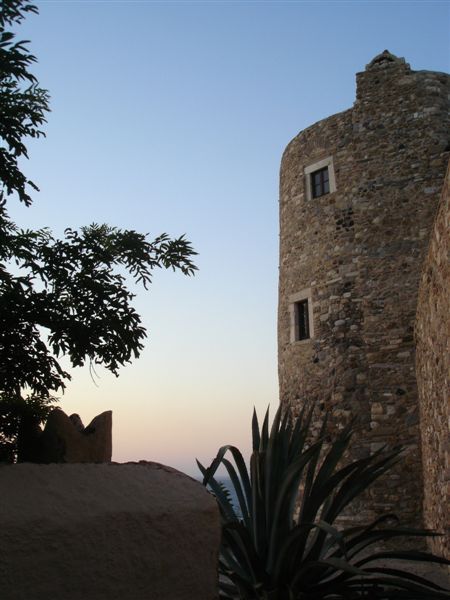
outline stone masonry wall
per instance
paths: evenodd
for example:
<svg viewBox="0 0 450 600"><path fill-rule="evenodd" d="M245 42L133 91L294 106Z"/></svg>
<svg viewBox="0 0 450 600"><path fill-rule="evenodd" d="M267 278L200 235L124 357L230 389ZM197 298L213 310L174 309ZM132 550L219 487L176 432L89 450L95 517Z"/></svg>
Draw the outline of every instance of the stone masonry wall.
<svg viewBox="0 0 450 600"><path fill-rule="evenodd" d="M406 452L402 465L371 490L370 502L352 508L364 519L395 509L407 521L418 524L421 520L423 489L418 405L414 358L415 352L413 334L421 265L425 254L449 155L448 107L449 77L444 74L425 71L413 72L405 61L385 52L373 60L357 78L357 98L353 108L318 122L296 136L287 147L282 158L280 181L280 262L278 336L280 393L281 403L295 415L306 400L316 404L317 423L324 413L330 413L330 429L339 428L353 416L358 418L358 431L352 450L353 457L363 456L385 444L405 446ZM329 157L333 159L336 190L315 199L306 199L304 168ZM312 305L314 334L310 340L291 341L290 324L293 296L309 289Z"/></svg>
<svg viewBox="0 0 450 600"><path fill-rule="evenodd" d="M420 404L422 443L422 457L424 473L424 516L426 526L446 533L445 537L432 539L432 550L450 559L450 356L450 163L445 185L433 229L428 253L424 266L421 279L416 324L416 360L417 376Z"/></svg>

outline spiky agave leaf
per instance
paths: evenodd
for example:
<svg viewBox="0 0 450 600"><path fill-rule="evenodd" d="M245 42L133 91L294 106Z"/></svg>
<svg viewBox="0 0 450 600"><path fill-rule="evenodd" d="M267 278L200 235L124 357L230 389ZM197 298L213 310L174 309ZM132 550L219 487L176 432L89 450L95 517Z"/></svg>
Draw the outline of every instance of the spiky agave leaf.
<svg viewBox="0 0 450 600"><path fill-rule="evenodd" d="M232 520L236 519L236 515L234 510L229 491L224 488L223 484L215 479L211 473L210 468L206 468L197 460L198 467L204 477L203 484L208 487L216 498L222 515L222 519Z"/></svg>
<svg viewBox="0 0 450 600"><path fill-rule="evenodd" d="M349 504L399 460L401 449L387 450L381 449L370 456L341 466L352 435L352 423L343 429L332 443L326 442L326 420L317 439L309 443L312 410L303 409L294 426L290 418L278 409L269 432L269 414L267 410L261 429L255 410L252 421L253 450L248 471L240 451L231 445L222 447L208 469L199 464L206 485L215 493L222 514L223 536L220 564L220 597L224 600L372 600L428 600L450 598L450 593L425 578L397 567L400 560L449 564L447 560L420 551L378 551L379 544L399 538L428 537L436 533L391 525L394 515L383 516L367 526L339 530L334 523ZM229 498L214 477L220 465L225 467L237 496L242 517L234 511ZM300 488L299 511L295 519L295 507ZM233 461L224 457L229 452Z"/></svg>

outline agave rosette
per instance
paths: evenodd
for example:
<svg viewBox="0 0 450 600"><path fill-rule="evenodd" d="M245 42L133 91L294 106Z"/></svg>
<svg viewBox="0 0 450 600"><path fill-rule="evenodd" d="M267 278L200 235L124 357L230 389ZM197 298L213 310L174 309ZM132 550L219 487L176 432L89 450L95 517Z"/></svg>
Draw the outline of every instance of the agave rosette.
<svg viewBox="0 0 450 600"><path fill-rule="evenodd" d="M449 565L450 561L427 552L416 550L379 549L397 539L403 545L404 540L439 535L431 531L400 526L394 515L386 515L363 527L340 529L335 523L347 506L399 460L401 449L381 449L367 457L345 464L344 456L352 436L352 423L343 429L334 441L327 441L325 420L318 438L311 442L310 427L312 413L303 411L294 424L278 409L269 432L269 415L267 410L261 429L255 411L252 423L253 450L248 470L241 452L234 446L222 446L208 469L197 461L203 476L203 482L217 498L222 518L222 544L219 564L220 582L220 597L224 600L311 600L394 599L423 600L450 598L450 593L433 582L397 565L429 562ZM226 487L215 476L220 465L225 468L235 493L236 507Z"/></svg>

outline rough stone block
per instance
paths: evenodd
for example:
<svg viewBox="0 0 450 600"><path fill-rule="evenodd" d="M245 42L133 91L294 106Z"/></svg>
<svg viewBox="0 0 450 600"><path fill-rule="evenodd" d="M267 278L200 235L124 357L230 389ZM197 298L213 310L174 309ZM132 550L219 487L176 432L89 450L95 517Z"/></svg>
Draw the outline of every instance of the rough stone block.
<svg viewBox="0 0 450 600"><path fill-rule="evenodd" d="M2 504L0 515L0 599L5 600L135 600L213 600L217 598L217 563L220 540L220 519L215 500L198 482L175 470L155 463L99 464L59 464L39 465L26 463L0 466L0 485Z"/></svg>

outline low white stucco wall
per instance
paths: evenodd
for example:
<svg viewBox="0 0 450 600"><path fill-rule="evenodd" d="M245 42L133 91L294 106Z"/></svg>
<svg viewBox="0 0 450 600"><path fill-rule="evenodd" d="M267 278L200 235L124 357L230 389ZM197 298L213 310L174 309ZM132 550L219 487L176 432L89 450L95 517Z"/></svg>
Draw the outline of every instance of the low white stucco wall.
<svg viewBox="0 0 450 600"><path fill-rule="evenodd" d="M104 464L21 464L0 466L0 599L5 600L141 600L214 600L217 596L217 562L220 539L220 519L215 501L199 483L175 470L155 463Z"/></svg>

